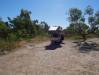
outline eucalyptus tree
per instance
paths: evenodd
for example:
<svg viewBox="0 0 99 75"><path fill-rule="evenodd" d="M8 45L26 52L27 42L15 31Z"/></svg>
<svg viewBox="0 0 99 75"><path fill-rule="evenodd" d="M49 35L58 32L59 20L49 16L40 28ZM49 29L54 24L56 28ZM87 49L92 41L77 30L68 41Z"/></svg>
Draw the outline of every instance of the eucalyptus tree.
<svg viewBox="0 0 99 75"><path fill-rule="evenodd" d="M94 9L89 5L88 5L85 11L85 15L88 15L88 24L90 25L90 29L92 33L94 33L96 26L95 20Z"/></svg>
<svg viewBox="0 0 99 75"><path fill-rule="evenodd" d="M84 42L85 40L86 42L86 36L88 27L85 23L85 18L82 11L80 9L76 8L71 8L69 11L69 17L70 25L74 26L74 29L73 30L77 32L75 33L79 33L82 37Z"/></svg>

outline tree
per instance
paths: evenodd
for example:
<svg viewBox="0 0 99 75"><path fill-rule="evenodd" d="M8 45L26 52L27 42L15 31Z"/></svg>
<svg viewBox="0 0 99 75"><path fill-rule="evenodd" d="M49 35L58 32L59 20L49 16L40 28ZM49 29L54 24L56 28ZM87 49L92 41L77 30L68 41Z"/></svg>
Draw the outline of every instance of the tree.
<svg viewBox="0 0 99 75"><path fill-rule="evenodd" d="M20 13L20 15L15 18L11 19L12 18L8 18L9 22L14 26L16 31L19 33L21 34L19 35L29 35L27 34L32 35L34 35L32 33L33 25L32 27L32 22L30 16L31 12L27 10L22 9Z"/></svg>
<svg viewBox="0 0 99 75"><path fill-rule="evenodd" d="M89 5L88 5L85 11L85 14L89 15L88 16L88 22L90 26L91 32L94 33L96 27L95 22L94 9Z"/></svg>
<svg viewBox="0 0 99 75"><path fill-rule="evenodd" d="M45 32L48 32L49 27L47 23L44 21L42 21L41 24L42 27Z"/></svg>
<svg viewBox="0 0 99 75"><path fill-rule="evenodd" d="M71 8L69 11L69 17L70 25L73 25L70 27L75 27L71 30L73 30L81 35L83 39L83 41L86 41L86 37L87 31L88 26L85 24L85 20L84 15L83 15L81 10L77 8Z"/></svg>
<svg viewBox="0 0 99 75"><path fill-rule="evenodd" d="M33 20L32 23L35 25L37 25L39 21L36 19L37 20Z"/></svg>
<svg viewBox="0 0 99 75"><path fill-rule="evenodd" d="M87 15L92 16L94 12L94 9L89 5L86 7L85 14L89 14Z"/></svg>
<svg viewBox="0 0 99 75"><path fill-rule="evenodd" d="M99 25L99 12L98 10L95 14L95 21L96 25Z"/></svg>
<svg viewBox="0 0 99 75"><path fill-rule="evenodd" d="M6 24L2 21L0 21L0 30L6 31L7 28Z"/></svg>
<svg viewBox="0 0 99 75"><path fill-rule="evenodd" d="M69 11L69 18L70 24L73 24L74 28L73 27L74 31L75 33L76 31L76 29L78 25L77 26L79 19L80 19L82 15L82 11L76 8L71 8Z"/></svg>
<svg viewBox="0 0 99 75"><path fill-rule="evenodd" d="M82 11L76 8L71 8L69 11L69 21L73 23L77 23L80 18L81 18L82 12Z"/></svg>
<svg viewBox="0 0 99 75"><path fill-rule="evenodd" d="M5 23L4 20L3 22L1 18L0 21L0 37L7 38L8 34L8 28Z"/></svg>

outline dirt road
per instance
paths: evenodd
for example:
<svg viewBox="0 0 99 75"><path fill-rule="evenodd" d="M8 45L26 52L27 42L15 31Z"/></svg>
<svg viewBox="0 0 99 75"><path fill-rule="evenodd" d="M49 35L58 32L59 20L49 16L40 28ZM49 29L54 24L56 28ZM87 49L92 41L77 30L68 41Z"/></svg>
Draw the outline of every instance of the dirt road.
<svg viewBox="0 0 99 75"><path fill-rule="evenodd" d="M74 47L75 45L76 44L72 43L74 41L67 40L63 42L65 43L61 45L63 46L61 47L60 47L54 50L45 50L45 46L49 44L49 42L46 42L38 44L34 44L32 43L28 44L14 52L11 53L0 57L0 75L99 75L99 51L93 51L86 53L80 53L79 50L78 50ZM94 39L94 41L98 41L99 39Z"/></svg>

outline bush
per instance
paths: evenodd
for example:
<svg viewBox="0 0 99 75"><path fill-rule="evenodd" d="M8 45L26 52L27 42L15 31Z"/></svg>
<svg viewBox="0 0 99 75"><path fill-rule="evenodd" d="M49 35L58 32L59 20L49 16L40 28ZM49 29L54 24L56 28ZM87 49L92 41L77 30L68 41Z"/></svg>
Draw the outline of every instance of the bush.
<svg viewBox="0 0 99 75"><path fill-rule="evenodd" d="M16 41L16 38L14 34L10 34L10 37L6 39L0 38L0 55L5 54L11 51L13 50L11 49L14 49L18 47L19 46Z"/></svg>

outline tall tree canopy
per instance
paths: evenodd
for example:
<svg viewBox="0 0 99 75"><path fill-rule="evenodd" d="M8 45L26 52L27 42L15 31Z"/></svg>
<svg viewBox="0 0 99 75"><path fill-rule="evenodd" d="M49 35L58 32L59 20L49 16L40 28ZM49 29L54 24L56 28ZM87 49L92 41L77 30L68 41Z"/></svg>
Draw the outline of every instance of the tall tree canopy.
<svg viewBox="0 0 99 75"><path fill-rule="evenodd" d="M75 8L71 8L69 11L69 21L72 22L78 22L82 15L82 11L79 9Z"/></svg>
<svg viewBox="0 0 99 75"><path fill-rule="evenodd" d="M72 30L72 33L73 31L80 34L84 40L85 42L86 38L86 32L88 28L88 27L85 23L85 18L82 11L80 9L76 8L71 8L69 11L69 15L70 27L67 27ZM73 28L74 29L72 29L72 28Z"/></svg>

